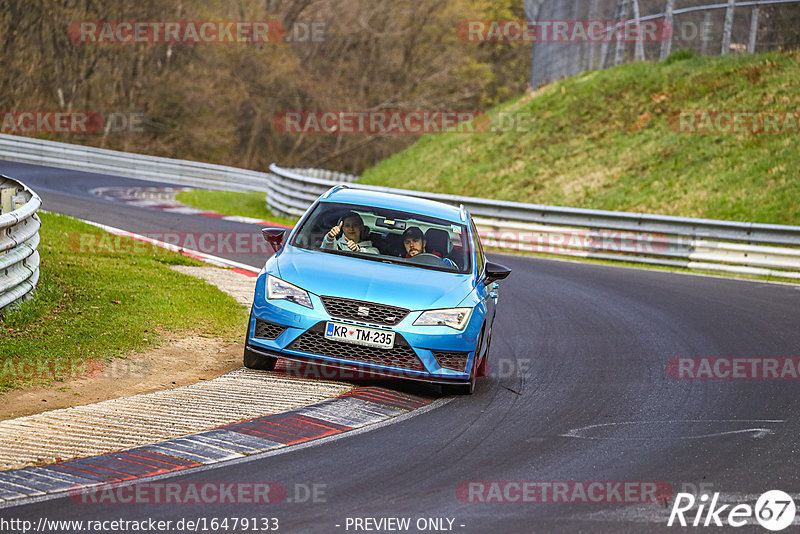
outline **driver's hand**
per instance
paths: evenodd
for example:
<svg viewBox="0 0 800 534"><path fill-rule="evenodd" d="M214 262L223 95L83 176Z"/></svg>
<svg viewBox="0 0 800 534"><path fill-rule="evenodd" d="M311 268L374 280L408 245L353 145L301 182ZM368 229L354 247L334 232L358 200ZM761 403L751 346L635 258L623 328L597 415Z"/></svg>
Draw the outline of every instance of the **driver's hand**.
<svg viewBox="0 0 800 534"><path fill-rule="evenodd" d="M359 247L355 242L347 238L346 239L346 243L349 249L354 252L358 251Z"/></svg>
<svg viewBox="0 0 800 534"><path fill-rule="evenodd" d="M332 227L330 231L329 230L328 235L331 239L335 239L342 231L343 222L342 221L339 225Z"/></svg>

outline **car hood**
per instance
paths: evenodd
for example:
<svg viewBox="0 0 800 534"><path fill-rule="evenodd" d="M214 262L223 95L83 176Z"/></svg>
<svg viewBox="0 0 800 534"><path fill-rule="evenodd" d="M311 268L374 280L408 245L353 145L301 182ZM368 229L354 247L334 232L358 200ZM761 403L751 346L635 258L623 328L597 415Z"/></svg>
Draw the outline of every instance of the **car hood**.
<svg viewBox="0 0 800 534"><path fill-rule="evenodd" d="M472 288L470 275L444 272L402 265L398 265L322 252L286 247L276 259L279 277L308 291L320 296L328 295L363 301L383 303L413 310L419 310L456 307L468 295Z"/></svg>

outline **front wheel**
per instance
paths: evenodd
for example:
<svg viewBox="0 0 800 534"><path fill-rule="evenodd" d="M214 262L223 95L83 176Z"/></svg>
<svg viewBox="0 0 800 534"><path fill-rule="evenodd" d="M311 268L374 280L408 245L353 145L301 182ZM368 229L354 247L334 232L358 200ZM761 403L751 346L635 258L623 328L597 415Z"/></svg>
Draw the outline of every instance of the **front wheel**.
<svg viewBox="0 0 800 534"><path fill-rule="evenodd" d="M477 370L477 376L482 378L488 376L489 369L488 368L488 364L489 354L491 346L492 336L492 329L490 328L485 345L485 351L484 356Z"/></svg>
<svg viewBox="0 0 800 534"><path fill-rule="evenodd" d="M442 385L441 388L443 394L447 396L461 395L473 395L476 385L478 373L478 367L477 363L479 356L482 342L479 342L474 355L468 383L464 384L450 385Z"/></svg>
<svg viewBox="0 0 800 534"><path fill-rule="evenodd" d="M455 396L472 395L475 389L476 383L476 377L477 373L474 359L468 383L464 384L450 385L442 385L441 387L442 393L446 396Z"/></svg>
<svg viewBox="0 0 800 534"><path fill-rule="evenodd" d="M253 315L252 308L245 338L246 339L243 357L243 365L247 368L257 370L265 370L270 371L274 370L277 362L277 358L261 355L252 350L247 343L250 335L250 325L252 322Z"/></svg>
<svg viewBox="0 0 800 534"><path fill-rule="evenodd" d="M277 363L277 358L259 354L253 351L247 346L245 346L243 358L243 363L245 367L250 369L272 371L275 367Z"/></svg>

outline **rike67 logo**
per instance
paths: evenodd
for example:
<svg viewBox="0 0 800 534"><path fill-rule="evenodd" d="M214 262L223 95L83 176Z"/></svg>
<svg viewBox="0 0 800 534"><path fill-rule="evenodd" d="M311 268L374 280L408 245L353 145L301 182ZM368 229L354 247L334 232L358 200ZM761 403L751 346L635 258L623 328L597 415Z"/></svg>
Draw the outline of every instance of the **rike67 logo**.
<svg viewBox="0 0 800 534"><path fill-rule="evenodd" d="M763 527L771 531L779 531L783 530L793 523L796 513L796 507L791 495L779 490L771 490L760 495L754 506L742 503L736 504L719 504L720 492L715 492L709 502L709 494L703 494L697 499L692 493L677 493L667 525L671 527L679 525L683 527L691 526L696 527L723 526L740 527L745 525L758 523Z"/></svg>

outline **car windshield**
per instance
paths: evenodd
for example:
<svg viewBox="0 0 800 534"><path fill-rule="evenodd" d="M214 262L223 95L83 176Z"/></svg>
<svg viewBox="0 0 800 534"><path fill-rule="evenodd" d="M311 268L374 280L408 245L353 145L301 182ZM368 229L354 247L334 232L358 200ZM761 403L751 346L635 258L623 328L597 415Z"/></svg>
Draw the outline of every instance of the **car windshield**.
<svg viewBox="0 0 800 534"><path fill-rule="evenodd" d="M471 272L471 252L466 226L444 220L406 212L365 206L326 202L320 202L295 234L291 245L301 248L335 254L350 255L372 260L407 265L420 268L466 273Z"/></svg>

